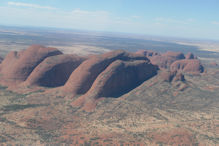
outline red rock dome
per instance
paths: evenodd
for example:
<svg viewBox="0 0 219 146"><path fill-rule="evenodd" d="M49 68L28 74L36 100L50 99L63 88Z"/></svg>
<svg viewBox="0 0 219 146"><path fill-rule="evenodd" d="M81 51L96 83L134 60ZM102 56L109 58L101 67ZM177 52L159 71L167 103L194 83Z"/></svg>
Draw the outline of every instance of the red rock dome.
<svg viewBox="0 0 219 146"><path fill-rule="evenodd" d="M144 60L126 61L117 60L112 63L101 73L97 77L89 91L84 95L80 97L73 102L73 105L81 106L83 105L85 110L88 110L95 106L95 101L99 99L101 97L118 97L128 92L136 87L146 80L152 77L157 74L157 67L153 65L149 62Z"/></svg>
<svg viewBox="0 0 219 146"><path fill-rule="evenodd" d="M14 51L10 52L3 61L1 67L1 72L0 72L4 79L8 80L9 81L25 81L30 74L37 65L41 63L44 59L50 56L52 56L61 54L63 53L54 48L50 48L50 47L47 48L43 46L38 45L34 45L30 47L27 50L18 52Z"/></svg>
<svg viewBox="0 0 219 146"><path fill-rule="evenodd" d="M65 83L68 79L70 75L85 59L81 57L74 55L66 55L62 54L64 55L59 55L48 57L36 67L27 79L25 83L29 85L35 85L49 87L55 87L64 85Z"/></svg>
<svg viewBox="0 0 219 146"><path fill-rule="evenodd" d="M170 68L172 72L173 71L179 71L177 70L189 73L202 73L204 71L204 67L202 66L200 61L196 59L189 59L191 60L183 59L185 60L180 60L176 61L172 64Z"/></svg>
<svg viewBox="0 0 219 146"><path fill-rule="evenodd" d="M117 60L122 60L126 61L133 60L144 60L149 61L145 56L139 55L132 53L128 53L124 51L118 50L119 51L114 51L101 55L92 57L83 62L78 68L74 70L69 79L63 88L64 91L73 93L74 94L83 94L87 92L90 88L95 80L99 74L103 71L113 62Z"/></svg>

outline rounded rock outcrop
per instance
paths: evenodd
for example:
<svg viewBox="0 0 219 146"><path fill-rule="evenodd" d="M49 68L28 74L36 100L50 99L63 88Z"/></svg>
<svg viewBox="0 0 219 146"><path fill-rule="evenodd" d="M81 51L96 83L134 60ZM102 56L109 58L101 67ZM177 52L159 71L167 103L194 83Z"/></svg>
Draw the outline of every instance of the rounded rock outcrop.
<svg viewBox="0 0 219 146"><path fill-rule="evenodd" d="M185 59L185 57L183 53L179 52L173 52L169 51L163 54L162 55L162 56L176 60Z"/></svg>
<svg viewBox="0 0 219 146"><path fill-rule="evenodd" d="M64 85L73 71L74 70L86 59L75 55L66 55L62 54L64 55L59 55L48 57L36 67L30 75L25 82L28 85L35 85L49 87L56 87Z"/></svg>
<svg viewBox="0 0 219 146"><path fill-rule="evenodd" d="M150 60L152 64L159 66L159 68L164 69L165 69L169 68L172 63L177 60L185 59L185 57L183 53L179 52L172 52L168 51L168 52L162 54L156 53L152 51L149 51L149 53L147 53L147 50L146 53L144 51L143 53L147 54L145 55L150 54L152 53L152 55L147 57L150 59Z"/></svg>
<svg viewBox="0 0 219 146"><path fill-rule="evenodd" d="M185 81L185 78L183 74L179 72L175 71L162 70L160 74L159 75L160 79L167 82L184 81Z"/></svg>
<svg viewBox="0 0 219 146"><path fill-rule="evenodd" d="M139 55L132 53L128 53L124 51L120 50L116 51L114 51L97 56L92 57L83 62L78 68L74 70L69 79L64 86L63 89L66 92L70 92L73 94L83 94L87 92L90 88L95 80L99 74L103 71L113 62L117 60L129 61L130 60L145 60L149 61L145 56Z"/></svg>
<svg viewBox="0 0 219 146"><path fill-rule="evenodd" d="M143 60L129 61L125 61L117 60L111 64L98 76L90 89L87 93L88 94L94 95L94 93L96 97L117 97L123 94L136 87L144 81L148 79L157 74L157 68L148 62Z"/></svg>
<svg viewBox="0 0 219 146"><path fill-rule="evenodd" d="M142 60L129 61L125 61L117 60L112 63L100 74L98 76L94 82L92 86L86 94L80 97L73 102L73 105L81 106L84 105L84 108L89 110L89 109L93 107L95 103L95 101L102 97L118 97L128 92L138 86L143 82L157 74L157 67L153 65L148 61Z"/></svg>
<svg viewBox="0 0 219 146"><path fill-rule="evenodd" d="M17 51L13 51L9 53L3 61L1 66L1 70L0 74L2 75L4 79L10 82L11 81L20 82L25 81L30 74L37 65L41 63L44 59L50 56L53 56L62 54L63 53L54 48L46 47L38 45L32 45L26 50L18 52Z"/></svg>
<svg viewBox="0 0 219 146"><path fill-rule="evenodd" d="M178 60L176 61L170 66L170 70L173 71L180 71L188 73L202 73L204 72L204 68L201 64L201 62L197 59L186 59L182 60Z"/></svg>

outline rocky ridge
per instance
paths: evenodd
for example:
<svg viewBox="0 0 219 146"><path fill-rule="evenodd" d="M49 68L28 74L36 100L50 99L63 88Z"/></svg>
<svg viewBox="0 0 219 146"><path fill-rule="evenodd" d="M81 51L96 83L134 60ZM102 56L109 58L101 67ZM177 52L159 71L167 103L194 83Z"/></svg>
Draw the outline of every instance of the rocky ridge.
<svg viewBox="0 0 219 146"><path fill-rule="evenodd" d="M70 93L73 99L77 95L82 95L71 104L74 106L83 106L84 108L89 110L95 107L97 101L104 97L118 97L124 95L138 86L145 81L155 76L159 72L158 76L160 80L170 82L185 81L184 73L188 73L199 74L203 72L204 68L196 57L192 53L188 53L186 56L180 52L173 52L159 53L152 51L142 50L135 53L132 53L121 50L114 51L100 55L93 55L86 57L80 57L76 55L64 54L57 49L38 45L34 45L25 50L18 52L14 51L9 53L2 62L0 67L1 83L10 86L10 84L15 84L17 85L22 84L26 86L57 87L62 87L59 89L66 93Z"/></svg>
<svg viewBox="0 0 219 146"><path fill-rule="evenodd" d="M208 66L204 65L204 74L197 70L198 75L186 70L181 67L171 70L171 66L177 61L190 60L198 60L195 56L182 58L180 53L165 53L168 54L173 54L168 57L162 53L148 53L147 57L145 54L130 53L123 51L114 51L106 54L84 57L66 54L60 54L47 57L40 62L27 77L25 81L20 81L16 83L17 89L26 89L31 91L16 92L17 90L10 91L4 86L0 86L0 95L1 99L0 108L0 143L7 145L105 145L218 145L217 125L218 121L218 92L219 86L218 67ZM88 89L81 95L71 91L79 91L77 90L67 90L66 86L71 75L76 74L79 78L80 74L87 75L87 79L95 75ZM166 68L163 68L151 63L150 58L155 55L176 60L172 63L168 64ZM5 80L3 75L0 72L0 84ZM100 71L95 72L96 68L94 66L100 67ZM78 74L73 73L79 68L81 68ZM81 85L85 85L87 81L83 81ZM15 83L14 79L11 83Z"/></svg>

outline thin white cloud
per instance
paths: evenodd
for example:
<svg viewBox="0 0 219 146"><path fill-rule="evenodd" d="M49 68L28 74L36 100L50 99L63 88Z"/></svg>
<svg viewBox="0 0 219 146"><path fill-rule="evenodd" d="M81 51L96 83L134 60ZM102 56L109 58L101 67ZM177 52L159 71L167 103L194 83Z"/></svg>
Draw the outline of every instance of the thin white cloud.
<svg viewBox="0 0 219 146"><path fill-rule="evenodd" d="M195 19L191 18L182 20L170 18L158 17L153 20L155 20L155 24L179 24L183 25L184 23L184 25L194 23L195 21Z"/></svg>
<svg viewBox="0 0 219 146"><path fill-rule="evenodd" d="M70 11L66 11L59 9L55 11L42 11L39 9L23 9L20 4L16 7L0 7L0 14L1 22L6 22L10 24L21 25L39 26L58 27L70 28L81 29L90 29L97 30L99 29L104 30L111 26L113 22L113 19L110 13L106 11L89 11L77 9Z"/></svg>
<svg viewBox="0 0 219 146"><path fill-rule="evenodd" d="M141 16L134 15L132 16L131 17L131 18L138 19L142 18L141 17Z"/></svg>
<svg viewBox="0 0 219 146"><path fill-rule="evenodd" d="M20 7L26 7L40 9L47 9L52 10L56 9L56 8L48 6L43 6L35 4L28 3L16 2L8 2L8 5Z"/></svg>
<svg viewBox="0 0 219 146"><path fill-rule="evenodd" d="M219 21L212 21L211 24L218 25L219 25Z"/></svg>
<svg viewBox="0 0 219 146"><path fill-rule="evenodd" d="M64 12L68 15L69 15L81 17L94 17L92 18L99 17L109 17L110 13L106 11L88 11L77 9L74 10L70 12Z"/></svg>
<svg viewBox="0 0 219 146"><path fill-rule="evenodd" d="M124 31L129 30L129 32L135 32L134 30L141 32L138 28L145 27L141 25L143 25L136 21L139 16L132 15L125 17L117 17L111 13L107 11L100 10L96 11L91 11L78 9L74 9L70 11L59 9L54 10L56 11L42 11L39 9L56 9L51 7L33 4L29 3L13 2L8 2L8 6L4 7L0 7L0 17L2 21L10 24L21 25L39 26L56 27L70 28L81 29L97 30L120 31ZM29 9L23 9L23 7L31 8ZM4 15L6 11L8 15Z"/></svg>

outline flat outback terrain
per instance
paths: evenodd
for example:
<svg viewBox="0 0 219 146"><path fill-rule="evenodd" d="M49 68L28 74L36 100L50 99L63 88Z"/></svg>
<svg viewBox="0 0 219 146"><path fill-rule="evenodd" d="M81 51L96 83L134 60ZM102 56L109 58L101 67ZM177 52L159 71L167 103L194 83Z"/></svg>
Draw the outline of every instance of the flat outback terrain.
<svg viewBox="0 0 219 146"><path fill-rule="evenodd" d="M219 146L219 42L213 41L174 39L126 34L118 34L98 32L39 28L8 27L0 26L0 145L80 145L84 146L119 145L151 146L155 145L162 146L168 145L181 146Z"/></svg>

